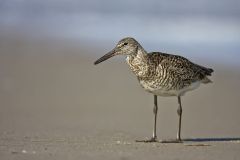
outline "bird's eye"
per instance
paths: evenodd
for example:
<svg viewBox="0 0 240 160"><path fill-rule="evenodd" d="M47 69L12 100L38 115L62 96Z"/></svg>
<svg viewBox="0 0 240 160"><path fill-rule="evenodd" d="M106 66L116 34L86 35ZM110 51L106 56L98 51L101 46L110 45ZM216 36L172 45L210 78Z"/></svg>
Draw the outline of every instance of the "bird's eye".
<svg viewBox="0 0 240 160"><path fill-rule="evenodd" d="M128 43L126 42L122 45L128 45Z"/></svg>

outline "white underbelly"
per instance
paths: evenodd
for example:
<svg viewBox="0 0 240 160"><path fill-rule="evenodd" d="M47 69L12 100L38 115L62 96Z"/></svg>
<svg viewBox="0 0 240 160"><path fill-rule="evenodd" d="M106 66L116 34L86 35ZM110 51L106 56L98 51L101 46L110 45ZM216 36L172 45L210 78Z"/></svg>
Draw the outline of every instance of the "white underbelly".
<svg viewBox="0 0 240 160"><path fill-rule="evenodd" d="M140 82L144 89L149 92L155 94L153 95L164 96L180 96L184 95L187 91L190 91L195 89L199 87L201 83L201 81L196 81L198 82L195 82L188 86L179 90L169 90L162 88L156 88L158 89L152 88L150 87L145 84Z"/></svg>

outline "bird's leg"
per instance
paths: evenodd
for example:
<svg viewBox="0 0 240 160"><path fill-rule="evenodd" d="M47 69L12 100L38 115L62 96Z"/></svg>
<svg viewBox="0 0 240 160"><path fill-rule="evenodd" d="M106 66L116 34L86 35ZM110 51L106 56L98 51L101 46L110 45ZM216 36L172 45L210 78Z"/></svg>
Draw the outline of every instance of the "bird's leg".
<svg viewBox="0 0 240 160"><path fill-rule="evenodd" d="M154 95L154 106L153 110L154 116L154 122L153 131L153 135L150 139L144 140L138 140L135 142L157 142L158 140L157 141L156 129L157 115L158 110L157 99L157 95Z"/></svg>
<svg viewBox="0 0 240 160"><path fill-rule="evenodd" d="M163 140L160 142L165 143L181 143L182 142L181 135L181 126L182 112L181 98L182 97L178 96L178 106L177 113L179 117L178 131L177 135L177 139L169 140Z"/></svg>
<svg viewBox="0 0 240 160"><path fill-rule="evenodd" d="M178 106L179 104L177 111L179 118L178 130L177 137L177 141L181 142L182 141L181 138L181 127L182 115L182 111L181 98L182 97L178 96Z"/></svg>
<svg viewBox="0 0 240 160"><path fill-rule="evenodd" d="M153 110L154 116L154 124L153 131L153 135L152 139L156 140L157 139L156 130L157 116L158 109L157 100L157 95L154 95L154 106Z"/></svg>

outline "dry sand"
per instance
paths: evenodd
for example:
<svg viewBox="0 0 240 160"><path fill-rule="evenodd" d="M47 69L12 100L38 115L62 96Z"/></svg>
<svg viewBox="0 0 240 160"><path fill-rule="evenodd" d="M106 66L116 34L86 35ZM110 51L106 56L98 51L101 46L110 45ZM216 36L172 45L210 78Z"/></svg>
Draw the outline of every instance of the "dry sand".
<svg viewBox="0 0 240 160"><path fill-rule="evenodd" d="M104 54L107 50L90 47L81 44L75 45L71 43L27 39L1 35L0 45L0 159L25 159L65 159L120 159L124 160L131 159L158 159L211 160L240 159L240 116L240 98L239 94L240 70L216 64L200 63L214 68L213 84L203 85L197 90L187 94L183 99L183 138L191 140L182 144L142 143L136 143L135 140L151 136L153 119L152 109L154 96L142 90L133 74L129 70L125 62L116 58L98 66L92 65L97 57L93 56L95 51ZM177 131L177 98L163 98L159 97L159 111L157 127L159 139L175 138ZM192 138L201 138L191 142ZM226 138L224 142L217 138ZM192 61L198 62L197 58Z"/></svg>

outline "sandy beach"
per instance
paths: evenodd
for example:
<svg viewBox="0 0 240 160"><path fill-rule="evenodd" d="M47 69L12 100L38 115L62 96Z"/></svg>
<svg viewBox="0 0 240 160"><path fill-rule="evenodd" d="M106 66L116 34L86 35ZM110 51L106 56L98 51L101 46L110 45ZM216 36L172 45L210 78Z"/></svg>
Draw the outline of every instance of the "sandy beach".
<svg viewBox="0 0 240 160"><path fill-rule="evenodd" d="M6 160L37 159L35 160L48 159L64 160L69 159L99 159L106 160L111 159L128 160L152 159L175 160L179 159L188 160L237 160L240 156L240 97L239 93L240 87L240 70L229 65L199 61L198 59L190 59L193 61L206 66L212 67L215 71L211 78L214 83L207 85L203 85L198 89L187 94L182 98L183 112L183 124L182 133L183 139L188 140L181 144L145 143L138 143L134 140L143 139L152 135L153 112L153 96L142 89L138 83L136 77L132 74L122 58L114 58L94 67L93 62L97 59L97 55L102 55L107 52L109 48L96 48L80 42L56 41L42 39L38 40L29 38L2 35L0 41L0 159ZM177 130L177 97L166 98L158 97L159 111L157 126L158 139L169 139L176 138Z"/></svg>

